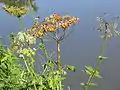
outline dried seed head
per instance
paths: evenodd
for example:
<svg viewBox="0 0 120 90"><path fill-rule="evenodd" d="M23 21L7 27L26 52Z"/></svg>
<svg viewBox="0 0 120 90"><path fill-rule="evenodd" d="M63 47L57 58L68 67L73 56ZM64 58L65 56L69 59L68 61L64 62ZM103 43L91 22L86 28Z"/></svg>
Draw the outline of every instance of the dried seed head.
<svg viewBox="0 0 120 90"><path fill-rule="evenodd" d="M42 22L38 22L34 23L34 26L33 24L32 29L29 29L28 32L32 35L33 34L37 37L42 37L44 34L44 32L55 32L58 28L62 28L62 30L65 30L73 24L74 24L80 19L69 15L61 16L59 14L55 13L51 15L50 16L45 18Z"/></svg>
<svg viewBox="0 0 120 90"><path fill-rule="evenodd" d="M62 19L62 18L59 14L55 13L51 15L50 14L50 18L55 19L57 21L63 20Z"/></svg>
<svg viewBox="0 0 120 90"><path fill-rule="evenodd" d="M47 31L50 32L54 32L56 30L56 26L52 24L48 24L50 25L47 25Z"/></svg>
<svg viewBox="0 0 120 90"><path fill-rule="evenodd" d="M37 37L40 38L44 35L44 31L42 30L38 30L37 33Z"/></svg>
<svg viewBox="0 0 120 90"><path fill-rule="evenodd" d="M60 24L60 27L64 30L68 28L69 27L69 23L68 22L64 22Z"/></svg>
<svg viewBox="0 0 120 90"><path fill-rule="evenodd" d="M24 6L19 7L14 5L13 6L5 4L3 7L4 10L10 14L15 16L19 18L20 17L26 14L27 12L27 8L28 7Z"/></svg>

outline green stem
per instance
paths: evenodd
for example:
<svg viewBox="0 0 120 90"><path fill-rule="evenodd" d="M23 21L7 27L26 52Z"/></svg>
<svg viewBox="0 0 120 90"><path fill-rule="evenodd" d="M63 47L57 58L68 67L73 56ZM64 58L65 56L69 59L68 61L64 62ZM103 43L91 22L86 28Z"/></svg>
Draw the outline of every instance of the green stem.
<svg viewBox="0 0 120 90"><path fill-rule="evenodd" d="M21 19L22 18L18 18L21 29L21 30L25 31L23 23Z"/></svg>
<svg viewBox="0 0 120 90"><path fill-rule="evenodd" d="M41 39L41 43L44 45L42 49L43 53L44 51L45 57L47 61L50 60L49 54L45 46L44 42L42 38L39 39Z"/></svg>
<svg viewBox="0 0 120 90"><path fill-rule="evenodd" d="M59 83L60 90L62 90L62 82L60 80Z"/></svg>
<svg viewBox="0 0 120 90"><path fill-rule="evenodd" d="M31 69L29 64L27 64L26 60L28 61L28 59L26 59L25 58L24 62L28 72L31 76L33 78L34 78L33 73L35 76L35 74L32 68ZM34 90L37 90L36 84L34 82Z"/></svg>
<svg viewBox="0 0 120 90"><path fill-rule="evenodd" d="M29 0L30 10L31 15L32 13L32 17L35 23L36 19L35 21L33 14L34 16L34 12L31 4L31 1Z"/></svg>
<svg viewBox="0 0 120 90"><path fill-rule="evenodd" d="M94 76L97 70L98 72L100 68L103 60L103 58L102 58L104 54L105 53L106 43L106 34L104 38L103 37L102 46L102 50L100 56L101 58L98 58L97 66L96 67L93 73L91 74L93 75L90 75L86 84L84 88L82 89L84 90L88 90L88 89L90 86L89 85L94 77Z"/></svg>
<svg viewBox="0 0 120 90"><path fill-rule="evenodd" d="M30 70L26 61L25 59L24 62L28 72L30 73Z"/></svg>

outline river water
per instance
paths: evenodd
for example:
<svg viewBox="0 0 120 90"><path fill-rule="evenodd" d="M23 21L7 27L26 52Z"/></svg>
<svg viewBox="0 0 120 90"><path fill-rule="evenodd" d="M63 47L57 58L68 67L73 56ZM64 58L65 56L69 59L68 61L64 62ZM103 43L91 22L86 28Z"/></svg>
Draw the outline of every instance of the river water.
<svg viewBox="0 0 120 90"><path fill-rule="evenodd" d="M120 14L120 10L119 12L120 6L120 0L58 0L60 1L54 0L49 1L47 0L36 0L37 6L39 7L37 15L39 13L40 17L44 17L48 16L54 12L56 12L62 14L68 14L76 16L80 18L80 22L74 27L73 32L62 44L61 42L61 59L63 64L68 64L73 65L77 68L75 73L71 72L70 71L65 82L65 90L67 90L67 86L71 86L71 90L82 90L80 86L80 82L85 81L87 77L81 70L83 69L85 65L90 65L94 67L95 66L97 61L96 58L100 53L101 49L101 40L99 36L99 34L95 28L97 28L97 24L96 17L99 16L103 15L103 13L108 13L108 17L111 18L114 16L119 16ZM107 41L106 54L105 54L108 58L103 63L102 67L100 71L101 73L102 79L97 79L93 80L99 85L96 87L94 87L89 90L120 90L120 42L120 38L118 37L114 37ZM8 39L8 34L11 32L17 32L21 30L19 24L18 19L13 16L11 16L5 12L1 9L0 12L0 35L3 39L6 44ZM29 27L32 25L33 20L31 14L27 14L26 16L22 18L23 23L24 21L24 26ZM50 49L55 47L53 46L55 45L50 45Z"/></svg>

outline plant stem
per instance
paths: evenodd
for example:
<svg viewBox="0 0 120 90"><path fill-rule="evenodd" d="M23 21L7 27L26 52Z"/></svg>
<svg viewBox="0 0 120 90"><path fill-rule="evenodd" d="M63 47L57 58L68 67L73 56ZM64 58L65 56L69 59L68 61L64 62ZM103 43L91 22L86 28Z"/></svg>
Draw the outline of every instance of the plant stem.
<svg viewBox="0 0 120 90"><path fill-rule="evenodd" d="M32 17L35 23L36 19L35 21L33 14L34 16L34 11L32 7L31 2L32 1L28 0L29 2L30 8L30 12L32 15Z"/></svg>
<svg viewBox="0 0 120 90"><path fill-rule="evenodd" d="M23 24L22 20L20 19L22 18L18 18L20 26L23 31L25 30Z"/></svg>
<svg viewBox="0 0 120 90"><path fill-rule="evenodd" d="M62 90L62 82L60 80L59 84L60 90Z"/></svg>
<svg viewBox="0 0 120 90"><path fill-rule="evenodd" d="M42 38L40 38L41 42L44 46L43 45L42 51L44 52L46 59L46 60L50 60L50 58L47 50L45 46L44 42Z"/></svg>
<svg viewBox="0 0 120 90"><path fill-rule="evenodd" d="M60 67L60 40L58 38L57 43L57 58L58 70Z"/></svg>
<svg viewBox="0 0 120 90"><path fill-rule="evenodd" d="M29 74L30 72L31 77L34 78L33 73L35 75L33 71L33 69L31 72L30 67L24 59L24 61L28 71ZM34 90L37 90L37 86L36 88L35 82L33 83L34 85Z"/></svg>
<svg viewBox="0 0 120 90"><path fill-rule="evenodd" d="M103 60L103 58L102 58L105 52L106 42L106 35L105 33L102 43L102 48L101 55L100 53L101 58L98 58L97 66L96 67L93 73L91 74L93 75L90 75L86 84L83 90L88 90L88 89L90 86L89 85L94 77L94 76L97 70L98 72L100 68Z"/></svg>

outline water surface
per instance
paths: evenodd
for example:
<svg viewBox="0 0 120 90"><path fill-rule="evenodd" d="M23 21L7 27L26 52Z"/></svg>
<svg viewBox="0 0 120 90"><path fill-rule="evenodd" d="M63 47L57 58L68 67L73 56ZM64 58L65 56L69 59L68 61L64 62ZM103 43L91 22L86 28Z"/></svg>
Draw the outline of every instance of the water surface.
<svg viewBox="0 0 120 90"><path fill-rule="evenodd" d="M65 82L65 85L71 86L71 90L82 90L80 87L80 82L85 81L87 76L82 73L81 71L84 67L84 65L88 64L94 67L97 61L96 62L96 57L100 54L101 46L101 39L99 38L99 34L95 28L97 28L97 21L94 19L98 16L100 16L105 12L109 14L108 17L110 18L114 16L120 15L120 10L119 12L120 5L120 1L118 0L58 0L49 0L51 1L45 0L36 0L36 2L39 8L37 15L38 13L41 17L45 17L48 16L54 12L55 12L65 15L63 14L68 14L76 16L80 18L80 24L79 22L73 30L75 31L61 44L61 51L62 63L65 64L69 64L73 65L77 67L76 73L70 73L67 78ZM99 86L91 88L91 90L120 90L120 74L119 69L120 71L120 59L119 61L120 55L120 38L118 37L114 38L111 38L113 39L107 41L106 56L109 57L108 59L103 62L103 65L101 69L101 74L103 78L100 80L96 79L96 84L97 82ZM0 37L1 35L6 43L7 43L8 34L11 32L17 32L21 30L20 26L19 25L18 19L13 16L11 16L2 10L0 10ZM24 26L29 27L32 25L33 20L31 14L27 14L26 16L22 18L23 23L24 21ZM49 46L54 48L54 44L53 46ZM65 90L67 90L67 87L65 87Z"/></svg>

